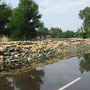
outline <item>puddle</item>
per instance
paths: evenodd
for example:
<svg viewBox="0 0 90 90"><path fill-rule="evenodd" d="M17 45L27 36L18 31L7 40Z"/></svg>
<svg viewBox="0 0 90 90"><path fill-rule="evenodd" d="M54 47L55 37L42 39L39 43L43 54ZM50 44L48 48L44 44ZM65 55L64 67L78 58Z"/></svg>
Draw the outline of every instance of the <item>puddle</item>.
<svg viewBox="0 0 90 90"><path fill-rule="evenodd" d="M21 74L9 77L6 77L0 78L0 90L57 90L67 84L79 77L82 77L82 79L69 87L64 90L90 90L90 84L89 86L90 80L90 54L86 54L88 55L85 55L81 57L75 57L65 60L57 62L53 64L48 65L42 68L41 67L39 68L34 69L31 71Z"/></svg>

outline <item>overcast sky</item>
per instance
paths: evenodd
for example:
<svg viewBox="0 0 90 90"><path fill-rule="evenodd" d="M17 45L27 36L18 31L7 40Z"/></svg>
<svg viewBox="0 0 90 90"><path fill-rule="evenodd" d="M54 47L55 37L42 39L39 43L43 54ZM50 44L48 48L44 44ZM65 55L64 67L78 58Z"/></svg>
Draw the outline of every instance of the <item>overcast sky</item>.
<svg viewBox="0 0 90 90"><path fill-rule="evenodd" d="M46 27L50 29L52 27L57 27L62 28L63 31L70 30L76 31L78 27L79 28L80 28L82 24L82 22L79 18L78 14L80 10L84 9L86 6L90 7L90 0L33 0L37 2L39 6L39 10L42 15L43 15L42 18L43 23L44 21L45 27ZM17 0L3 0L5 1L11 5L12 7L16 7L17 6L19 1Z"/></svg>

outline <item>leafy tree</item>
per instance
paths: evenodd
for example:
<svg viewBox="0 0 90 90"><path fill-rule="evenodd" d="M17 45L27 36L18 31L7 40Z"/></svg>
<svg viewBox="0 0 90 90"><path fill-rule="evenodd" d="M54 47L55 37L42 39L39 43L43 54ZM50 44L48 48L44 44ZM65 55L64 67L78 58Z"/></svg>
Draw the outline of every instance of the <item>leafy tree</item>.
<svg viewBox="0 0 90 90"><path fill-rule="evenodd" d="M47 37L45 36L50 34L50 32L47 28L43 27L42 27L40 28L39 28L38 32L38 36L42 37L41 36Z"/></svg>
<svg viewBox="0 0 90 90"><path fill-rule="evenodd" d="M10 20L12 12L11 7L10 7L4 3L0 4L0 34L3 35L1 34L8 35L10 34L8 27L9 26L7 26L11 19Z"/></svg>
<svg viewBox="0 0 90 90"><path fill-rule="evenodd" d="M36 30L42 25L42 21L41 23L40 19L42 15L40 13L39 15L38 6L33 0L20 0L19 6L13 10L12 19L11 24L10 22L9 26L11 29L11 34L12 32L11 39L14 40L28 40L35 37L37 35L37 31Z"/></svg>
<svg viewBox="0 0 90 90"><path fill-rule="evenodd" d="M90 7L86 7L85 9L81 10L80 9L79 15L81 20L83 20L83 26L86 33L87 37L90 37Z"/></svg>
<svg viewBox="0 0 90 90"><path fill-rule="evenodd" d="M63 38L73 38L75 34L73 31L66 30L68 31L63 32Z"/></svg>
<svg viewBox="0 0 90 90"><path fill-rule="evenodd" d="M62 38L62 32L61 28L56 28L52 27L50 30L51 36L54 38Z"/></svg>

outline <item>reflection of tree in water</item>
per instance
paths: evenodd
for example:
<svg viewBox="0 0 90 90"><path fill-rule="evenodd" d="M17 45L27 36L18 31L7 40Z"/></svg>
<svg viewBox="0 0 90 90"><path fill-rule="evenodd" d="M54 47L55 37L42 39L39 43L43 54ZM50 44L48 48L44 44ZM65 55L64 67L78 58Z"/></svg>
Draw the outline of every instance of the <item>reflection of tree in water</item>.
<svg viewBox="0 0 90 90"><path fill-rule="evenodd" d="M3 78L0 78L0 90L40 90L40 85L43 84L42 78L44 77L44 71L42 70L37 70L35 69L29 72L24 73L17 75L16 75L12 77L9 77L5 78L7 77Z"/></svg>
<svg viewBox="0 0 90 90"><path fill-rule="evenodd" d="M1 77L0 80L0 90L14 90L14 87L11 86L11 84L6 77Z"/></svg>
<svg viewBox="0 0 90 90"><path fill-rule="evenodd" d="M13 77L14 83L16 86L17 87L21 90L40 90L40 85L44 83L43 82L42 79L44 75L44 71L42 70L37 70L35 69L31 71L23 74L22 75L18 75Z"/></svg>
<svg viewBox="0 0 90 90"><path fill-rule="evenodd" d="M84 55L82 60L81 60L79 65L80 67L80 71L82 75L84 73L84 71L88 71L86 72L90 71L90 54L85 54L87 55Z"/></svg>

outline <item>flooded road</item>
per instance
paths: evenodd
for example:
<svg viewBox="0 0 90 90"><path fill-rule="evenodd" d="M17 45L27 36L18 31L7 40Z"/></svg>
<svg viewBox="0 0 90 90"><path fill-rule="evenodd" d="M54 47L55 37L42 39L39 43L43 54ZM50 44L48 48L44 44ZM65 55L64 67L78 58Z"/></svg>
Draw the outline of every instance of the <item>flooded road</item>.
<svg viewBox="0 0 90 90"><path fill-rule="evenodd" d="M62 87L66 85L72 81L78 78L79 77L81 77L81 79L75 83L66 88L65 90L90 90L90 84L89 86L90 80L90 54L85 55L80 57L75 57L65 60L57 62L53 64L48 65L42 68L40 67L33 70L25 73L21 73L21 74L9 77L6 77L0 78L0 90L58 90Z"/></svg>

